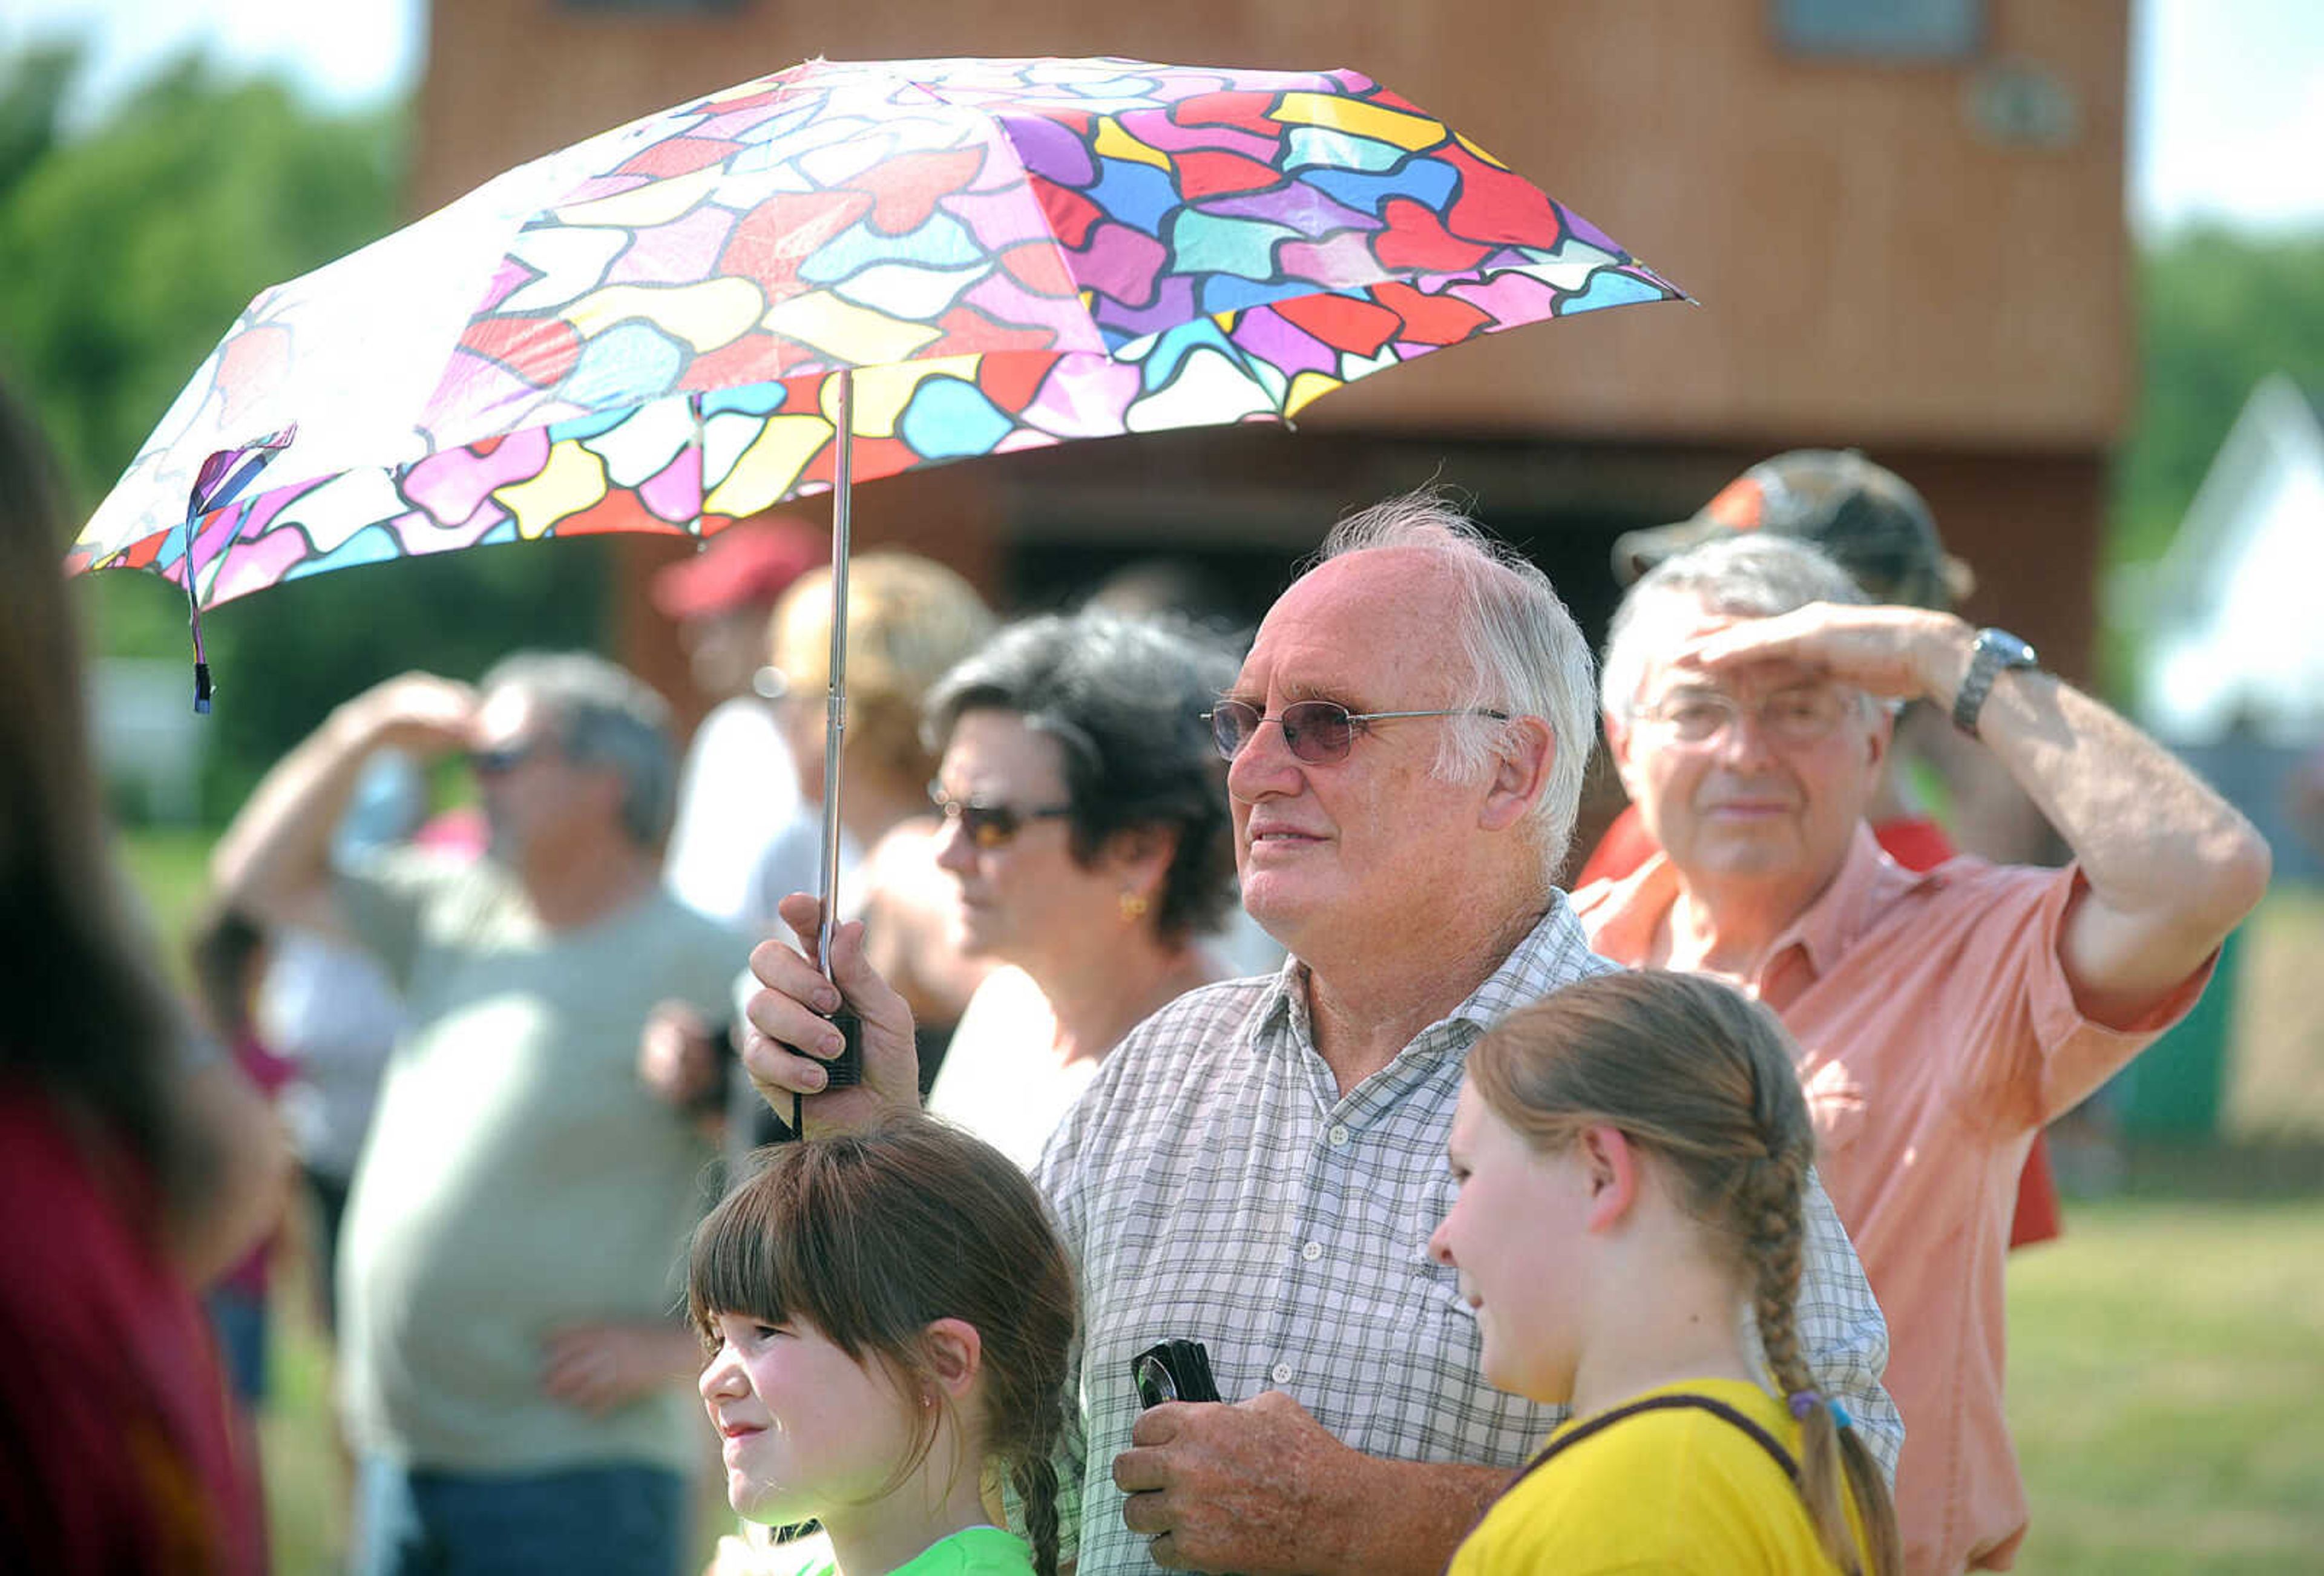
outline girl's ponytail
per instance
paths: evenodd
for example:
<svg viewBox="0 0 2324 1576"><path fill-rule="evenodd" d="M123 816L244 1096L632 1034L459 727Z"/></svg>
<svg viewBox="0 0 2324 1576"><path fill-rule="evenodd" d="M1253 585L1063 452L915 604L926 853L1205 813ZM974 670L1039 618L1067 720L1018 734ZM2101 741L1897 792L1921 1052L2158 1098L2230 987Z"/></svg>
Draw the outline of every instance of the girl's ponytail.
<svg viewBox="0 0 2324 1576"><path fill-rule="evenodd" d="M1842 1406L1818 1392L1800 1350L1794 1319L1803 1232L1800 1205L1806 1173L1805 1156L1794 1153L1751 1162L1736 1202L1749 1229L1745 1249L1754 1275L1755 1313L1771 1370L1802 1432L1799 1489L1826 1553L1850 1576L1892 1576L1902 1569L1901 1542L1892 1503L1876 1462L1847 1422ZM1870 1571L1861 1569L1842 1494L1853 1498L1872 1554Z"/></svg>
<svg viewBox="0 0 2324 1576"><path fill-rule="evenodd" d="M1059 1482L1053 1457L1046 1451L1014 1464L1011 1481L1022 1505L1028 1535L1032 1546L1036 1576L1057 1576L1059 1562Z"/></svg>

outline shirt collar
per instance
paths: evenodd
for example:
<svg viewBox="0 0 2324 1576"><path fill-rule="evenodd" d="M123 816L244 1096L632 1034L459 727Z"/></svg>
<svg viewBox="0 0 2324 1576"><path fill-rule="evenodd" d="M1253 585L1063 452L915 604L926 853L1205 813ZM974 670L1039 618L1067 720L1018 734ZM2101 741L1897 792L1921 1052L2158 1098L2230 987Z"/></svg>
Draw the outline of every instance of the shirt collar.
<svg viewBox="0 0 2324 1576"><path fill-rule="evenodd" d="M1432 1029L1447 1027L1457 1032L1457 1043L1465 1046L1505 1015L1567 982L1615 967L1593 953L1588 937L1563 891L1553 889L1545 913L1491 974ZM1307 992L1308 967L1295 956L1289 957L1272 981L1253 1018L1252 1044L1262 1048L1281 1038L1305 1048L1313 1047L1313 1032Z"/></svg>
<svg viewBox="0 0 2324 1576"><path fill-rule="evenodd" d="M1879 846L1868 824L1858 822L1840 871L1820 896L1777 937L1768 954L1771 962L1794 945L1800 947L1818 978L1829 973L1874 921L1899 895L1930 879L1898 866Z"/></svg>
<svg viewBox="0 0 2324 1576"><path fill-rule="evenodd" d="M1799 948L1818 978L1830 972L1895 896L1933 878L1906 871L1883 853L1868 824L1858 824L1840 871L1815 900L1780 933L1767 951L1767 967L1794 947ZM1608 890L1596 906L1601 917L1594 934L1600 947L1612 958L1643 958L1650 955L1655 936L1680 895L1679 874L1665 853L1658 851L1643 867Z"/></svg>

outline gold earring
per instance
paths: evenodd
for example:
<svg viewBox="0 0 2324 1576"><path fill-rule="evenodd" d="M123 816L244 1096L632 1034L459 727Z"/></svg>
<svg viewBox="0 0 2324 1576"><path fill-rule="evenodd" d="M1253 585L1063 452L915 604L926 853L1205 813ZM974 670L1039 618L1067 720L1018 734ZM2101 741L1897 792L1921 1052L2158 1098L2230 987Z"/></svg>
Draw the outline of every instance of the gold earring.
<svg viewBox="0 0 2324 1576"><path fill-rule="evenodd" d="M1120 915L1125 923L1134 923L1144 917L1149 907L1148 898L1135 891L1126 889L1120 895L1119 907Z"/></svg>

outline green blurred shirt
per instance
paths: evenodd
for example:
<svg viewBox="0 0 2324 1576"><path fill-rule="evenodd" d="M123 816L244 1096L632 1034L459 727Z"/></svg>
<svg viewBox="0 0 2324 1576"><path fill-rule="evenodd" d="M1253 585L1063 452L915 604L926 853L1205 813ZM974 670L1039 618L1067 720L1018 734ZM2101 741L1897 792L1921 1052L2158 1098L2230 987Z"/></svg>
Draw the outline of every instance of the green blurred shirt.
<svg viewBox="0 0 2324 1576"><path fill-rule="evenodd" d="M400 852L341 877L340 905L355 935L380 956L407 1000L410 1027L390 1058L355 1178L339 1260L343 1399L355 1447L413 1466L456 1470L533 1471L619 1462L687 1468L699 1452L700 1405L682 1383L600 1417L551 1400L540 1388L547 1337L576 1322L669 1320L682 1299L683 1250L712 1180L713 1149L640 1082L635 1064L647 1012L662 999L686 1000L713 1022L724 1018L725 990L747 952L743 941L661 892L587 926L555 934L543 927L512 876L490 861L458 866Z"/></svg>

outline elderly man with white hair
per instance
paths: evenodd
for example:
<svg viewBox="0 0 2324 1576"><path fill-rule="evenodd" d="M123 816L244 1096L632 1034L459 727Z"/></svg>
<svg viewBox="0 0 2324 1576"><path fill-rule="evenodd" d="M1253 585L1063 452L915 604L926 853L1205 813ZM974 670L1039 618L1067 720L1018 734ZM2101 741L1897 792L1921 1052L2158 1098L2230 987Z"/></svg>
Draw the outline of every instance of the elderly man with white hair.
<svg viewBox="0 0 2324 1576"><path fill-rule="evenodd" d="M1611 757L1663 853L1627 879L1582 888L1573 903L1599 951L1623 963L1711 973L1773 1007L1797 1039L1824 1175L1893 1329L1890 1379L1907 1432L1896 1487L1908 1570L1923 1574L2009 1565L2027 1516L2003 1412L2003 1268L2018 1175L2035 1131L2089 1093L2193 1005L2223 939L2264 893L2270 855L2253 826L2173 757L2098 702L2043 670L2024 641L1925 607L1870 606L1847 574L1803 541L1760 534L1718 541L1665 561L1637 582L1613 621L1601 684ZM1892 704L1929 699L1989 750L2056 826L2075 856L2065 869L2002 866L1962 857L1915 874L1882 853L1865 821L1890 744Z"/></svg>
<svg viewBox="0 0 2324 1576"><path fill-rule="evenodd" d="M1268 615L1234 684L1210 714L1228 781L1244 904L1291 957L1280 973L1193 990L1130 1032L1053 1137L1035 1174L1076 1258L1084 1301L1076 1384L1080 1424L1059 1466L1083 1576L1163 1566L1233 1572L1437 1572L1476 1516L1563 1415L1485 1384L1475 1315L1425 1243L1455 1191L1444 1150L1467 1049L1507 1011L1610 965L1592 954L1553 876L1567 850L1591 737L1590 657L1546 576L1451 510L1424 497L1395 500L1343 523ZM788 944L761 945L746 1065L783 1113L799 1091L811 1127L914 1100L908 1013L862 959L860 934L848 927L834 940L835 990ZM1820 1385L1843 1400L1877 1451L1894 1458L1898 1425L1880 1383L1886 1331L1842 1230L1817 1191L1799 1321ZM1141 1414L1130 1368L1142 1348L1173 1337L1202 1340L1228 1405L1161 1405ZM821 1058L839 1048L824 1012L844 996L863 1020L864 1084L825 1093ZM783 914L805 935L816 917L813 899L791 898Z"/></svg>

